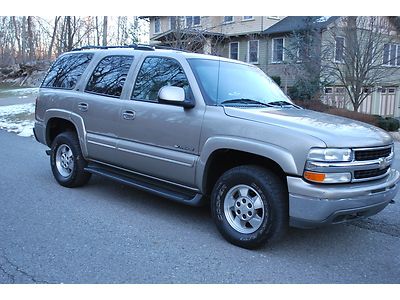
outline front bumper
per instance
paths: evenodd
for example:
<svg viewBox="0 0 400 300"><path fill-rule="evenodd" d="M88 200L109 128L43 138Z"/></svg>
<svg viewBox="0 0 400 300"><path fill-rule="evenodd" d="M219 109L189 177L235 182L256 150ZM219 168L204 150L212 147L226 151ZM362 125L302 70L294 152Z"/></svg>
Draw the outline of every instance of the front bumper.
<svg viewBox="0 0 400 300"><path fill-rule="evenodd" d="M309 228L341 223L359 218L366 217L373 215L384 209L395 196L399 187L400 173L396 170L391 170L388 176L382 179L363 183L342 184L330 185L312 184L305 182L302 178L294 177L288 177L287 179L289 194L289 207L290 225L294 227Z"/></svg>

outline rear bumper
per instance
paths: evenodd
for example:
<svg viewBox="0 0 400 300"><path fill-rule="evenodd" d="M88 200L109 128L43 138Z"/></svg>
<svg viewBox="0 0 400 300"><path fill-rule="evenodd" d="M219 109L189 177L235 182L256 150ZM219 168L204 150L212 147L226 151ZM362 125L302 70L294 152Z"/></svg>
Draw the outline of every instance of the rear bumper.
<svg viewBox="0 0 400 300"><path fill-rule="evenodd" d="M379 180L355 184L338 185L320 185L307 183L302 178L292 177L287 178L289 194L289 205L290 225L295 227L310 228L333 224L341 223L359 218L366 217L373 215L384 209L387 205L395 196L399 187L400 173L392 169L387 177Z"/></svg>

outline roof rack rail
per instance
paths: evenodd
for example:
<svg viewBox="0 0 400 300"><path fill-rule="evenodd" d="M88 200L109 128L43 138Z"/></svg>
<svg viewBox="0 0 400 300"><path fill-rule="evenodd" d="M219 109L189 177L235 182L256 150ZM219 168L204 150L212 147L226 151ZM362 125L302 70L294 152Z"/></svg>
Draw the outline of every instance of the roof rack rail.
<svg viewBox="0 0 400 300"><path fill-rule="evenodd" d="M156 49L155 48L149 45L141 44L130 44L130 45L110 46L101 46L89 45L78 48L75 48L71 50L74 51L79 51L93 49L101 49L105 50L107 49L126 48L130 48L136 50L154 51Z"/></svg>

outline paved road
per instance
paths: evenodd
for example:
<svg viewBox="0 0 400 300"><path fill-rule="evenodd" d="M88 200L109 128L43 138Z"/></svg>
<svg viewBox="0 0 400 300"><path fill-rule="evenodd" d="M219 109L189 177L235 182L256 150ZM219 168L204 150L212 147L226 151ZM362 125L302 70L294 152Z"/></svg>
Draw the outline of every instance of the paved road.
<svg viewBox="0 0 400 300"><path fill-rule="evenodd" d="M246 250L230 245L222 239L214 226L207 208L197 209L173 203L95 176L86 187L71 189L60 187L52 177L44 147L31 139L0 131L0 283L328 283L400 283L400 240L399 201L391 205L379 215L353 225L341 225L334 227L312 230L291 229L287 237L280 243L254 251Z"/></svg>

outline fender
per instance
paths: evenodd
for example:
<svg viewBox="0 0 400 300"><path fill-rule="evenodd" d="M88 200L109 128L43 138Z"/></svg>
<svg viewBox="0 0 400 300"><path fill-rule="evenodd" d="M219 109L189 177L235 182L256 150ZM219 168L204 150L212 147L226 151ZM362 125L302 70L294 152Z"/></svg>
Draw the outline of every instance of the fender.
<svg viewBox="0 0 400 300"><path fill-rule="evenodd" d="M204 190L204 183L203 181L206 169L207 162L213 152L224 149L228 149L241 151L261 156L270 159L278 164L286 174L297 174L298 170L294 158L288 150L277 145L270 144L251 139L237 138L230 136L215 136L217 137L212 137L207 140L204 145L196 167L196 186L203 190Z"/></svg>
<svg viewBox="0 0 400 300"><path fill-rule="evenodd" d="M80 145L84 158L88 158L88 153L86 145L87 138L87 134L84 122L82 118L82 117L75 113L66 110L60 109L49 109L45 112L44 119L44 124L46 124L46 128L48 128L47 124L48 124L49 120L53 118L58 118L67 120L71 122L75 127L77 132Z"/></svg>

